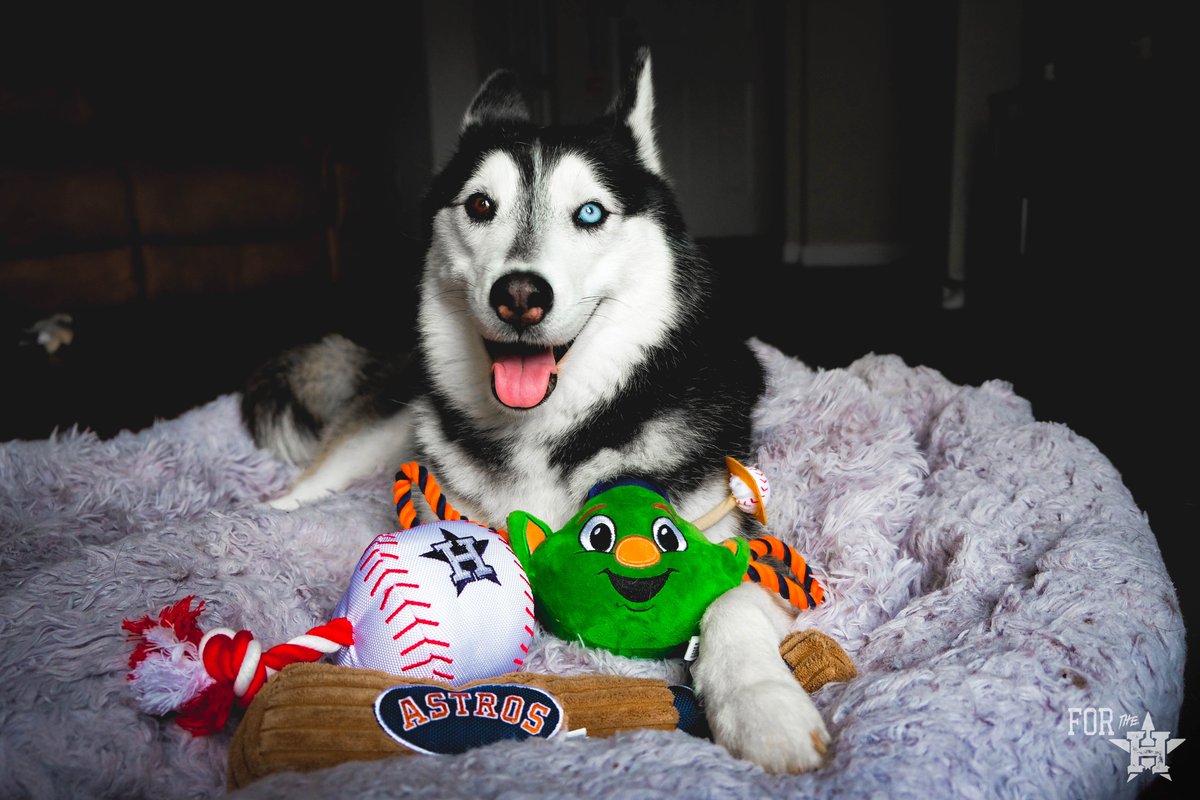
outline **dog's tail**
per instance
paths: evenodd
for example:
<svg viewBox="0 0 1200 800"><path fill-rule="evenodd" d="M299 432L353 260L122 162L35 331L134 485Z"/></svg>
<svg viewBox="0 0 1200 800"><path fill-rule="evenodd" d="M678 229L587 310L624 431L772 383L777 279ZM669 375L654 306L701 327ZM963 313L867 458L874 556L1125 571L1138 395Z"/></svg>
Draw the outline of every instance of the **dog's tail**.
<svg viewBox="0 0 1200 800"><path fill-rule="evenodd" d="M390 357L373 353L340 335L330 335L321 340L285 351L258 368L247 382L241 400L242 420L259 447L269 450L282 460L303 467L313 459L325 431L348 422L373 420L394 412L412 398L414 378L407 369L412 360L407 352Z"/></svg>

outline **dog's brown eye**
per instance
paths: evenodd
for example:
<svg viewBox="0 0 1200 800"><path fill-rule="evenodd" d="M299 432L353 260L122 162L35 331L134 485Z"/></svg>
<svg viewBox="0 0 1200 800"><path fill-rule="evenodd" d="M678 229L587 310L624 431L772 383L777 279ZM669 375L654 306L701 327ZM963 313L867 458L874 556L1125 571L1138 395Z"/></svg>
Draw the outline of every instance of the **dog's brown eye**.
<svg viewBox="0 0 1200 800"><path fill-rule="evenodd" d="M468 215L472 220L480 222L487 221L493 218L496 212L496 204L494 200L485 194L481 193L476 193L468 197L464 205Z"/></svg>

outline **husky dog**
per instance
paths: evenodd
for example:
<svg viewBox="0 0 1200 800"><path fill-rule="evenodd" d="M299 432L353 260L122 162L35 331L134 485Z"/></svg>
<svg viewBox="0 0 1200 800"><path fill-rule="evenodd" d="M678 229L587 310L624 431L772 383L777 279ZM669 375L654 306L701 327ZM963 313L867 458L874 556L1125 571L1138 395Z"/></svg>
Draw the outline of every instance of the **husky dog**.
<svg viewBox="0 0 1200 800"><path fill-rule="evenodd" d="M604 115L586 126L536 127L511 72L496 72L485 82L465 113L458 150L434 181L427 197L427 256L419 295L415 363L403 370L336 336L284 355L253 378L243 398L244 417L259 443L308 469L276 506L288 509L344 488L357 479L414 459L428 467L462 514L498 526L513 509L528 508L556 528L570 519L594 484L621 476L645 477L668 487L678 512L694 520L729 494L724 456L750 457L750 413L763 388L762 368L744 342L726 331L713 292L713 274L685 230L655 142L650 58L644 50L637 56L627 84ZM702 622L700 655L691 672L717 742L772 771L803 771L820 765L829 737L817 710L777 653L792 618L773 596L751 583L718 598ZM728 517L707 532L717 541L735 533L740 521Z"/></svg>

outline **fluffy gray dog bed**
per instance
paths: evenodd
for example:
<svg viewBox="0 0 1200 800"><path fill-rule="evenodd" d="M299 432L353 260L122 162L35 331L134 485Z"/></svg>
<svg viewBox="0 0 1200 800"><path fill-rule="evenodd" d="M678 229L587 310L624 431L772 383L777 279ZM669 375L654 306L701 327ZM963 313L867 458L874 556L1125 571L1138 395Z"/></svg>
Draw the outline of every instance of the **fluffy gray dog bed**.
<svg viewBox="0 0 1200 800"><path fill-rule="evenodd" d="M830 684L815 694L836 746L826 767L801 777L772 775L682 732L639 731L610 738L494 744L457 757L426 756L345 765L313 774L279 774L250 785L239 794L250 797L1130 797L1153 778L1146 772L1127 782L1130 756L1105 735L1089 735L1071 709L1113 709L1116 739L1138 727L1148 713L1158 731L1176 730L1183 691L1184 629L1175 594L1146 520L1109 461L1090 443L1061 425L1034 421L1028 404L1001 382L963 388L895 357L867 356L844 370L816 371L762 344L755 346L768 369L769 389L756 414L757 462L772 481L772 532L804 553L828 589L828 605L801 615L796 628L817 627L844 643L861 675L848 683ZM220 795L231 726L224 734L195 739L172 723L137 711L126 680L129 646L119 625L193 593L209 602L201 625L249 629L268 644L285 640L328 618L363 547L377 533L393 529L389 474L291 514L272 510L259 501L282 491L294 475L263 452L256 450L238 423L237 399L227 395L176 419L102 442L88 432L0 446L0 796L166 798ZM605 668L637 674L671 667L610 658L601 663L547 638L532 656L531 667L569 672L600 663ZM1120 726L1120 714L1138 717L1138 726Z"/></svg>

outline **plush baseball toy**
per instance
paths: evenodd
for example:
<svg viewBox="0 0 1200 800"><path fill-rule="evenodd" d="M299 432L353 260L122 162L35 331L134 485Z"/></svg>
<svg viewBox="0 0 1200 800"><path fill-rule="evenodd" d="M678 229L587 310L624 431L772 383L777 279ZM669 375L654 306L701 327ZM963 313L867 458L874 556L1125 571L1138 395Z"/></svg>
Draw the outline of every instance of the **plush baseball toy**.
<svg viewBox="0 0 1200 800"><path fill-rule="evenodd" d="M346 617L355 628L354 642L336 654L337 665L385 671L407 679L431 679L457 686L521 669L534 633L534 604L525 572L502 533L463 518L447 500L434 476L414 461L400 466L393 491L400 531L379 535L366 548L333 617ZM422 494L439 521L413 526L416 518L414 495Z"/></svg>
<svg viewBox="0 0 1200 800"><path fill-rule="evenodd" d="M534 634L534 605L524 571L505 540L495 531L462 519L425 524L376 537L365 550L333 617L346 617L356 630L353 643L339 651L335 658L337 665L380 670L411 679L436 679L454 686L520 669Z"/></svg>
<svg viewBox="0 0 1200 800"><path fill-rule="evenodd" d="M675 654L698 632L701 615L715 599L744 580L759 582L802 610L822 602L825 593L798 552L774 537L731 537L718 544L707 540L699 525L683 519L672 506L664 488L639 479L603 483L593 489L580 511L558 532L527 512L516 511L507 518L510 542L532 583L539 619L558 637L632 657L661 657ZM732 496L698 521L709 526L734 507L741 507L765 522L764 501L766 479L730 458ZM801 578L799 583L757 560L769 554Z"/></svg>

